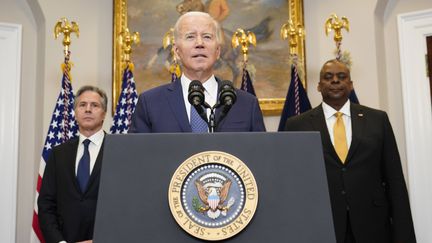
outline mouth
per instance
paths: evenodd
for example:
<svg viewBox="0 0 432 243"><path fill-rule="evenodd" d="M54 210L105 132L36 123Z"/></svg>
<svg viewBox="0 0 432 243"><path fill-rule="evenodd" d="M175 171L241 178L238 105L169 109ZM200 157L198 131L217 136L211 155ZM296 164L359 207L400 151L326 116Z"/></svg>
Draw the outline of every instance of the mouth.
<svg viewBox="0 0 432 243"><path fill-rule="evenodd" d="M195 54L197 55L193 55L192 58L207 58L207 55L203 54Z"/></svg>

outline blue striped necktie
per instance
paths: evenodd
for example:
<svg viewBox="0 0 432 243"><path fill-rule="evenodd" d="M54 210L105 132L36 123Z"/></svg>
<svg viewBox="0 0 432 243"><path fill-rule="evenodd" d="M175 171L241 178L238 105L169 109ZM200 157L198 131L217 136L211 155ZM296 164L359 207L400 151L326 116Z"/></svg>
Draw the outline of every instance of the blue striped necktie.
<svg viewBox="0 0 432 243"><path fill-rule="evenodd" d="M90 176L90 156L88 146L89 148L89 143L92 142L88 139L83 140L84 150L82 157L79 161L77 173L77 179L79 183L81 190L82 193L84 193Z"/></svg>
<svg viewBox="0 0 432 243"><path fill-rule="evenodd" d="M190 122L191 128L193 133L207 133L208 131L208 126L206 122L200 116L194 107L191 104L190 117Z"/></svg>

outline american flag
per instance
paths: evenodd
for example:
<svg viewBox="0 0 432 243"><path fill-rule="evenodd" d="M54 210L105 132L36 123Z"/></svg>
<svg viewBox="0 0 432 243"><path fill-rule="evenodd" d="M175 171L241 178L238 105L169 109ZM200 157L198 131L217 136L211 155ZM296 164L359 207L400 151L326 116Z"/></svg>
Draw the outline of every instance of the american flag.
<svg viewBox="0 0 432 243"><path fill-rule="evenodd" d="M255 96L257 96L256 95L249 72L246 67L246 64L245 67L243 69L242 81L241 86L241 90L243 90Z"/></svg>
<svg viewBox="0 0 432 243"><path fill-rule="evenodd" d="M280 122L279 124L278 131L283 131L285 126L286 120L290 117L298 115L306 111L311 109L311 105L306 92L300 80L296 64L291 64L291 81L286 98L281 116Z"/></svg>
<svg viewBox="0 0 432 243"><path fill-rule="evenodd" d="M62 65L63 74L61 90L57 100L55 108L53 113L42 153L39 170L39 175L37 181L36 196L33 216L31 238L30 242L34 243L39 242L43 243L45 241L43 237L39 226L37 201L40 190L42 179L46 164L53 147L61 144L74 137L78 136L78 128L75 119L73 107L74 103L74 96L71 82L70 69L71 65L68 61L69 57L65 57L65 61Z"/></svg>
<svg viewBox="0 0 432 243"><path fill-rule="evenodd" d="M122 89L117 104L116 111L113 118L113 122L110 131L113 134L126 134L129 130L131 118L132 115L135 110L136 104L138 100L138 95L136 90L136 86L133 75L133 64L129 63L125 70L124 70L122 82Z"/></svg>

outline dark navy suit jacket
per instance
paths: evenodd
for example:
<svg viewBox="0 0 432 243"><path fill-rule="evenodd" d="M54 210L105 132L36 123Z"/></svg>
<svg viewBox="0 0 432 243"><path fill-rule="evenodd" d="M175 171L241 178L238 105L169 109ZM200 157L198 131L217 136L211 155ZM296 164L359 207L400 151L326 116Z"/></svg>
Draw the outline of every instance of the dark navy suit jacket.
<svg viewBox="0 0 432 243"><path fill-rule="evenodd" d="M175 82L160 86L142 93L139 97L135 112L132 117L131 126L128 133L166 133L191 132L191 128L184 103L182 88L180 79L177 79ZM226 116L217 126L216 132L237 132L260 131L265 131L262 113L260 109L258 101L256 97L244 91L236 89L237 99L235 103ZM215 109L216 121L218 121L220 114L220 109Z"/></svg>
<svg viewBox="0 0 432 243"><path fill-rule="evenodd" d="M88 182L87 188L84 193L81 190L75 174L75 162L79 139L75 138L68 141L58 146L54 147L47 162L38 199L39 219L40 226L46 243L57 243L61 241L74 242L92 239L94 226L100 177L104 144L102 146L99 152Z"/></svg>

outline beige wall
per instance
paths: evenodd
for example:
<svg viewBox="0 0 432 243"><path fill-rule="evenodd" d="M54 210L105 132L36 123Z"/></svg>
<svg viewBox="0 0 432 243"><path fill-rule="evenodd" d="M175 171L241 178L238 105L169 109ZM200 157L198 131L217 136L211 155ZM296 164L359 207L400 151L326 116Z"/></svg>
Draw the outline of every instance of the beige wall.
<svg viewBox="0 0 432 243"><path fill-rule="evenodd" d="M1 0L0 17L0 22L5 22L19 24L23 25L22 46L22 63L20 101L19 148L17 202L17 242L28 242L30 234L31 216L33 209L34 180L40 153L40 140L42 136L42 87L41 78L43 73L38 71L39 64L37 60L40 53L38 50L38 37L35 19L33 16L33 11L26 1L22 0Z"/></svg>
<svg viewBox="0 0 432 243"><path fill-rule="evenodd" d="M316 90L321 65L326 60L334 57L334 47L333 35L326 37L324 31L324 21L333 13L350 18L350 33L344 32L342 49L350 51L353 60L352 75L355 89L359 99L362 104L388 112L396 137L403 162L404 171L406 171L406 155L402 100L397 22L397 15L403 13L425 9L432 8L432 0L369 0L357 1L351 0L347 1L331 0L322 1L318 0L304 0L306 34L308 89L308 94L313 107L321 102L321 96Z"/></svg>
<svg viewBox="0 0 432 243"><path fill-rule="evenodd" d="M60 64L63 59L61 40L53 40L52 28L59 17L66 17L79 23L81 34L79 39L72 37L72 61L75 65L72 70L74 91L85 84L95 84L111 94L112 26L112 0L75 1L55 0L0 0L0 21L23 24L23 62L21 98L20 147L18 189L17 242L24 243L29 240L35 186L34 182L37 175L42 144L44 139L59 90L61 77ZM334 43L331 37L325 37L323 27L324 20L333 12L347 16L351 22L351 32L344 35L343 48L351 51L354 64L352 74L358 96L362 104L385 110L389 113L403 158L405 158L405 143L403 117L401 98L401 84L397 36L396 15L401 13L428 8L432 8L432 0L365 0L361 1L317 0L304 0L307 36L306 41L309 84L308 89L310 99L313 106L319 105L321 98L316 89L319 69L322 63L333 56ZM266 117L266 124L269 130L276 130L279 117ZM105 130L109 130L111 118L108 114Z"/></svg>
<svg viewBox="0 0 432 243"><path fill-rule="evenodd" d="M45 71L44 104L44 115L43 124L49 124L56 99L58 95L62 73L60 69L60 65L63 61L63 47L61 43L62 35L56 41L53 37L53 27L60 17L64 17L79 24L80 34L79 39L74 35L71 36L72 42L70 49L71 53L71 60L74 64L72 68L72 85L75 92L82 86L88 84L98 86L103 89L109 94L111 94L112 66L112 44L113 0L94 0L90 1L80 0L73 1L57 0L38 0L46 20L47 26L45 34L46 38L45 44L46 48L45 52L46 58L44 66ZM105 129L109 130L112 116L108 115L105 124ZM109 109L107 114L111 114L111 102L109 102ZM44 126L44 135L49 127Z"/></svg>

